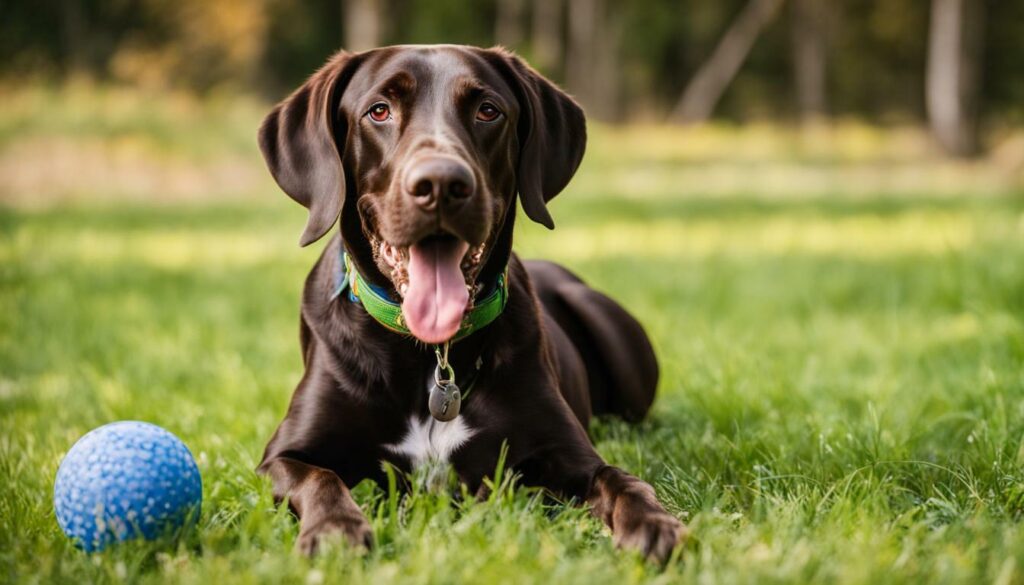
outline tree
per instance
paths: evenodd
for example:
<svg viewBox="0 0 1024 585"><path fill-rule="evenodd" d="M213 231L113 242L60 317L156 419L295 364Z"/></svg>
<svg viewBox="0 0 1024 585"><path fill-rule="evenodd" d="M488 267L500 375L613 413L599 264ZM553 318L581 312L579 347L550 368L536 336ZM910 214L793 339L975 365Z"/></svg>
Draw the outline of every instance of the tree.
<svg viewBox="0 0 1024 585"><path fill-rule="evenodd" d="M510 49L515 49L522 43L524 35L525 0L497 0L497 12L495 28L495 40L498 44Z"/></svg>
<svg viewBox="0 0 1024 585"><path fill-rule="evenodd" d="M534 0L532 10L532 46L533 60L538 69L550 75L554 74L561 68L563 57L563 42L562 38L563 26L563 0Z"/></svg>
<svg viewBox="0 0 1024 585"><path fill-rule="evenodd" d="M796 100L801 121L806 124L818 122L826 114L826 35L828 0L794 0L791 5L792 13L791 29L793 58L792 62L794 75Z"/></svg>
<svg viewBox="0 0 1024 585"><path fill-rule="evenodd" d="M566 81L568 88L596 118L608 120L616 118L618 114L619 79L618 60L620 33L620 18L610 17L605 0L569 0L569 40L566 64Z"/></svg>
<svg viewBox="0 0 1024 585"><path fill-rule="evenodd" d="M591 85L595 53L596 23L600 0L568 0L569 17L567 56L566 54L566 84L569 90L580 98L586 100L592 92Z"/></svg>
<svg viewBox="0 0 1024 585"><path fill-rule="evenodd" d="M343 15L344 20L343 25L345 47L352 51L364 51L379 46L381 41L381 25L379 0L345 0Z"/></svg>
<svg viewBox="0 0 1024 585"><path fill-rule="evenodd" d="M684 124L692 124L706 121L711 115L718 101L739 70L764 27L773 20L783 0L750 0L730 26L710 56L699 69L687 86L672 113L671 120Z"/></svg>
<svg viewBox="0 0 1024 585"><path fill-rule="evenodd" d="M980 75L979 61L982 13L981 2L974 0L933 0L931 6L926 73L926 106L931 129L939 144L949 153L956 156L968 156L976 153L978 148L976 113Z"/></svg>

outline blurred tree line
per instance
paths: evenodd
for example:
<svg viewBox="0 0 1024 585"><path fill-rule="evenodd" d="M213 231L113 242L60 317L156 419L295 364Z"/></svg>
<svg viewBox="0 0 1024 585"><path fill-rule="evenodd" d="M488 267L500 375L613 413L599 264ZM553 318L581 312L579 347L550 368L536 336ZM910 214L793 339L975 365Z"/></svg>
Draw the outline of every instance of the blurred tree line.
<svg viewBox="0 0 1024 585"><path fill-rule="evenodd" d="M256 91L275 98L299 83L339 47L361 49L382 44L448 42L511 47L576 95L596 119L611 120L698 122L711 117L735 121L770 118L812 123L825 117L850 116L881 123L929 122L940 144L954 154L974 154L983 127L1024 122L1024 1L1012 0L58 0L3 0L4 19L0 20L0 76L57 80L80 76L153 88L185 88L200 92L228 90Z"/></svg>

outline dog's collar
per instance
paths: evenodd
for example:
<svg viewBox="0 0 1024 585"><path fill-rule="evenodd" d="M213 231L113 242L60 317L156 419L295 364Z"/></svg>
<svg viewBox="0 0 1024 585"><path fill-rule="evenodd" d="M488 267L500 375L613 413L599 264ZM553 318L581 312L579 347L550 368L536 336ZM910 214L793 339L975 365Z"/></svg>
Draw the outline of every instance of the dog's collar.
<svg viewBox="0 0 1024 585"><path fill-rule="evenodd" d="M366 311L378 322L389 330L404 335L412 335L403 318L401 304L391 299L387 292L366 281L353 265L349 256L342 246L339 246L339 267L336 276L336 286L331 298L332 300L347 290L349 299L354 302L360 302ZM485 327L495 320L503 312L508 300L508 265L498 276L492 291L481 300L475 302L473 308L464 316L461 326L451 341L457 341Z"/></svg>

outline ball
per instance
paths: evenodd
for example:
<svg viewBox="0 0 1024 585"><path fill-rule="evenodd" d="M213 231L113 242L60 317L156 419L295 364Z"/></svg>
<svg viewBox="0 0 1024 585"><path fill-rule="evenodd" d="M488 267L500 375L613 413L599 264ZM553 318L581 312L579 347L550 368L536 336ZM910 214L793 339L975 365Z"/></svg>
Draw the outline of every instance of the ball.
<svg viewBox="0 0 1024 585"><path fill-rule="evenodd" d="M202 495L201 478L195 461L187 447L173 434L156 425L134 421L123 421L105 425L86 434L73 445L59 466L54 487L54 502L57 520L62 530L79 547L87 551L101 550L110 543L138 537L149 539L177 530L198 517Z"/></svg>

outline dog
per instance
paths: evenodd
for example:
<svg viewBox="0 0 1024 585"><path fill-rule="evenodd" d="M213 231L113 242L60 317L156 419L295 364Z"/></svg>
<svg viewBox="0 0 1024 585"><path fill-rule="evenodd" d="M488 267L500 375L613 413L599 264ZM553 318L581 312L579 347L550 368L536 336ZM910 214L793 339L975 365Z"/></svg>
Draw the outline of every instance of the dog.
<svg viewBox="0 0 1024 585"><path fill-rule="evenodd" d="M452 45L386 47L359 53L339 52L267 116L259 130L259 144L271 174L284 192L309 210L300 245L309 245L340 225L306 280L301 303L300 338L305 371L256 471L270 477L275 500L286 501L301 523L296 548L313 555L327 537L339 536L355 545L372 546L371 527L348 489L366 478L387 485L382 460L405 472L430 462L447 462L471 493L486 494L484 479L494 472L501 452L523 483L586 505L610 528L616 544L664 562L685 537L685 526L661 506L651 485L601 460L586 432L592 415L609 414L634 422L643 418L654 400L659 366L642 326L610 298L590 288L566 269L549 262L521 261L511 250L518 200L529 220L554 228L546 203L566 187L583 157L586 141L585 116L573 99L509 51Z"/></svg>

